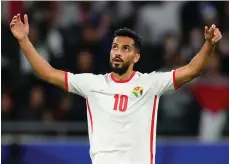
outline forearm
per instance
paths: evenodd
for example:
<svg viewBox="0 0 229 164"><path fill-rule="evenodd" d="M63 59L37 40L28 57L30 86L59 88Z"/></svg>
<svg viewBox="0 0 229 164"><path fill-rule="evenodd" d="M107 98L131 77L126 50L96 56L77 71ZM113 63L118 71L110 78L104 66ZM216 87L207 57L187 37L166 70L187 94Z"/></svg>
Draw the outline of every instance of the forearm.
<svg viewBox="0 0 229 164"><path fill-rule="evenodd" d="M215 48L215 46L222 37L222 35L218 28L217 29L215 25L212 25L209 29L206 25L204 35L206 40L207 40L201 49L195 57L191 60L189 64L176 70L175 77L176 82L178 87L179 87L185 83L186 83L192 80L196 77L200 75L201 72L205 69L212 54Z"/></svg>
<svg viewBox="0 0 229 164"><path fill-rule="evenodd" d="M29 40L30 39L26 38L21 41L19 41L19 44L26 57L36 73L37 73L40 78L44 80L47 80L49 74L55 70L42 56L40 56L32 44Z"/></svg>
<svg viewBox="0 0 229 164"><path fill-rule="evenodd" d="M190 62L187 66L188 66L191 71L193 75L194 76L198 76L205 68L215 48L215 45L212 45L206 41L202 48L201 49L198 53Z"/></svg>
<svg viewBox="0 0 229 164"><path fill-rule="evenodd" d="M205 68L208 63L209 58L210 60L211 55L214 50L215 46L213 46L207 42L205 42L205 43L201 49L197 54L190 62L190 63L185 66L180 68L176 70L176 82L178 87L179 87L183 84L188 82L192 80L196 77L200 75L200 74Z"/></svg>

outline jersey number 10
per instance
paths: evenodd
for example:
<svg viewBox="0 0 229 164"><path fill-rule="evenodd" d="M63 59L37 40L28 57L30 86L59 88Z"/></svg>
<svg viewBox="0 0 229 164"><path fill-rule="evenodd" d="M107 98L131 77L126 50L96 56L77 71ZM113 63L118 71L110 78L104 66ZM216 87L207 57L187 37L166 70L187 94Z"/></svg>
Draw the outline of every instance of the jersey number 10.
<svg viewBox="0 0 229 164"><path fill-rule="evenodd" d="M115 100L113 109L116 111L118 110L122 112L125 112L127 108L128 100L128 96L124 95L115 94L114 97Z"/></svg>

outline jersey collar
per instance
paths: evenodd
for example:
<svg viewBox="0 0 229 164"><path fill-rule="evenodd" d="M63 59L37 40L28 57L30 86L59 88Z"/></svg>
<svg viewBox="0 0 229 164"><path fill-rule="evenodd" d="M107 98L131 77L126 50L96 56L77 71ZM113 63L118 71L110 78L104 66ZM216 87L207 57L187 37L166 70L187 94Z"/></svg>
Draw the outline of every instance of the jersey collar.
<svg viewBox="0 0 229 164"><path fill-rule="evenodd" d="M134 76L136 72L134 72L136 71L132 72L131 77L130 75L129 79L125 80L116 80L114 77L113 73L110 74L112 80L116 83L126 83L130 81Z"/></svg>

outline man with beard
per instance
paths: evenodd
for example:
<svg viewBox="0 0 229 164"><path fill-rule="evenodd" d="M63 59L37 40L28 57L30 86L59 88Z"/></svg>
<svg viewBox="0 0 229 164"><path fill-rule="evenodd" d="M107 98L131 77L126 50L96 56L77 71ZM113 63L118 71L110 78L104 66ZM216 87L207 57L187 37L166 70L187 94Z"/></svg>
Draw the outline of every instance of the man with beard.
<svg viewBox="0 0 229 164"><path fill-rule="evenodd" d="M138 35L129 29L120 29L115 32L110 55L110 64L113 72L102 75L97 75L89 73L75 74L54 69L36 51L28 38L29 28L28 19L27 15L24 15L24 23L21 21L20 14L14 16L10 26L12 32L19 42L20 46L33 68L40 78L52 84L62 88L69 92L85 97L87 103L88 115L89 138L90 142L90 153L93 164L153 164L155 160L156 126L157 116L157 109L160 96L164 93L178 88L198 76L205 67L215 47L215 45L222 37L221 33L217 27L213 24L210 28L206 27L204 33L206 41L197 55L192 59L190 63L183 67L168 72L160 73L156 72L148 73L141 73L133 70L134 64L138 62L140 58L141 44L141 40Z"/></svg>

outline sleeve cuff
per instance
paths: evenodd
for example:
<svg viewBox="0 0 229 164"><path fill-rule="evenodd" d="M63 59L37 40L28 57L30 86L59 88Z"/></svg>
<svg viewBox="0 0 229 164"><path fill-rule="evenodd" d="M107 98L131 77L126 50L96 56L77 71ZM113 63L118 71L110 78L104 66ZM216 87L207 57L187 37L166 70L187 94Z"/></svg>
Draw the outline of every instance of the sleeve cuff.
<svg viewBox="0 0 229 164"><path fill-rule="evenodd" d="M68 81L68 72L65 72L65 89L68 93L69 90Z"/></svg>
<svg viewBox="0 0 229 164"><path fill-rule="evenodd" d="M174 70L173 73L173 85L176 90L179 89L179 88L176 81L176 70Z"/></svg>

